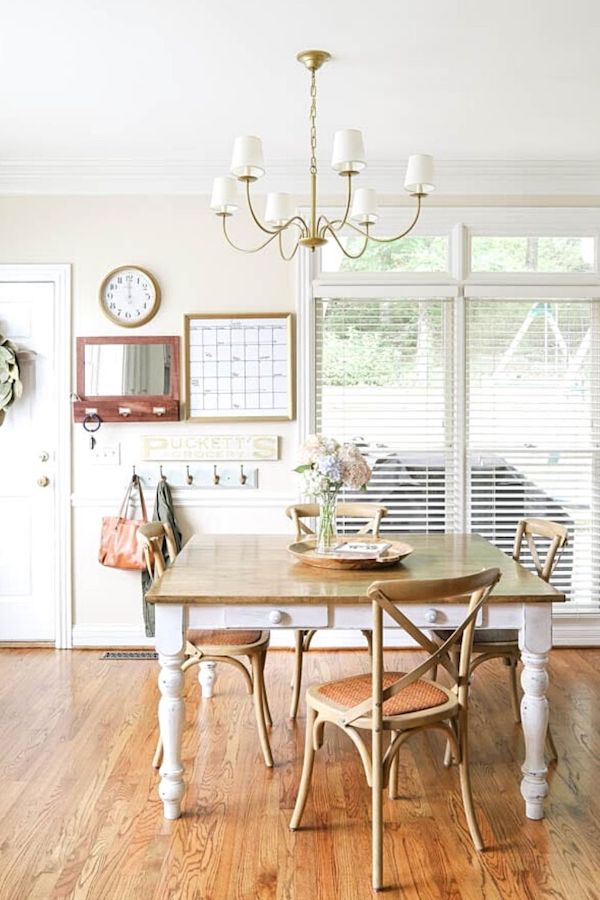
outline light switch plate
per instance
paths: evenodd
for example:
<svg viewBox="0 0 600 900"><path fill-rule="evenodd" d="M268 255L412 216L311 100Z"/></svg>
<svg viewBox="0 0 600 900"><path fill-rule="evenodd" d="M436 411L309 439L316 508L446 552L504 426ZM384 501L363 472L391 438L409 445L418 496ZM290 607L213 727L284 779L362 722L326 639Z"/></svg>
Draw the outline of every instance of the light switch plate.
<svg viewBox="0 0 600 900"><path fill-rule="evenodd" d="M120 465L120 443L106 444L98 442L91 452L92 461L94 465Z"/></svg>

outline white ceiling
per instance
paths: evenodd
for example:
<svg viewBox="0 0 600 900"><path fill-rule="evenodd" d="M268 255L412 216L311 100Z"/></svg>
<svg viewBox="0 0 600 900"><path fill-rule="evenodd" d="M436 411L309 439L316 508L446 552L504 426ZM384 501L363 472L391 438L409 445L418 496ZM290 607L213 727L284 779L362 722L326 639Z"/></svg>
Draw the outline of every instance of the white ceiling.
<svg viewBox="0 0 600 900"><path fill-rule="evenodd" d="M219 162L227 170L232 140L237 133L254 133L263 137L266 161L304 160L307 146L308 73L295 62L295 52L313 46L329 50L336 58L319 73L320 158L327 163L335 128L362 127L370 160L395 160L413 152L430 152L440 159L551 160L600 158L600 3L596 0L387 0L367 3L362 0L210 0L27 0L2 0L2 27L0 31L0 161L118 160Z"/></svg>

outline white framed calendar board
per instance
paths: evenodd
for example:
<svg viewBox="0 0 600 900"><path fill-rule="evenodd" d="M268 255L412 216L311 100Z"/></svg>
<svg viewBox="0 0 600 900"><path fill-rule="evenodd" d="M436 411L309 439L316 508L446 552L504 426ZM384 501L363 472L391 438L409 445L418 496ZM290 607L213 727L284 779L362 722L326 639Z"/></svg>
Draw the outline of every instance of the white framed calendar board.
<svg viewBox="0 0 600 900"><path fill-rule="evenodd" d="M289 313L255 314L189 314L185 316L186 382L186 419L193 421L246 421L289 420L294 419L295 371L293 315Z"/></svg>

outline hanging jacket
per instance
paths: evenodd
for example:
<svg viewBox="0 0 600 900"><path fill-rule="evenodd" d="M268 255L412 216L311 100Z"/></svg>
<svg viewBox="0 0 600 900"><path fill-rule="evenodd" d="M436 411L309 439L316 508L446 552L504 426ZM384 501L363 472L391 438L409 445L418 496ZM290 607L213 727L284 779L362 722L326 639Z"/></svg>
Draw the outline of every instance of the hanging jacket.
<svg viewBox="0 0 600 900"><path fill-rule="evenodd" d="M170 487L165 479L160 479L157 486L152 520L171 525L177 552L182 548L182 533L177 523L171 491ZM146 602L145 595L153 581L145 568L142 573L143 611L146 637L151 637L155 636L155 605ZM164 540L162 549L167 565L171 565L174 561L169 558L166 542Z"/></svg>

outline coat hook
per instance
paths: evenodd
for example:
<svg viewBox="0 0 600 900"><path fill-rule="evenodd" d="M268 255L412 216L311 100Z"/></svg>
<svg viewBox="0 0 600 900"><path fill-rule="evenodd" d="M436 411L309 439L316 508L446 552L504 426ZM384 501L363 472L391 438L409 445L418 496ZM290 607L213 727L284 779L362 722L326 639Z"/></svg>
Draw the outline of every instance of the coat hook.
<svg viewBox="0 0 600 900"><path fill-rule="evenodd" d="M240 469L240 484L245 485L247 481L247 476L244 472L243 464L241 464Z"/></svg>
<svg viewBox="0 0 600 900"><path fill-rule="evenodd" d="M193 483L193 476L191 475L189 465L186 465L186 480L188 485L192 485Z"/></svg>
<svg viewBox="0 0 600 900"><path fill-rule="evenodd" d="M163 482L167 481L166 477L163 473L163 468L161 464L159 467L160 476L160 480Z"/></svg>
<svg viewBox="0 0 600 900"><path fill-rule="evenodd" d="M216 463L213 467L213 483L214 485L218 485L220 481L220 476L217 472L217 466Z"/></svg>

